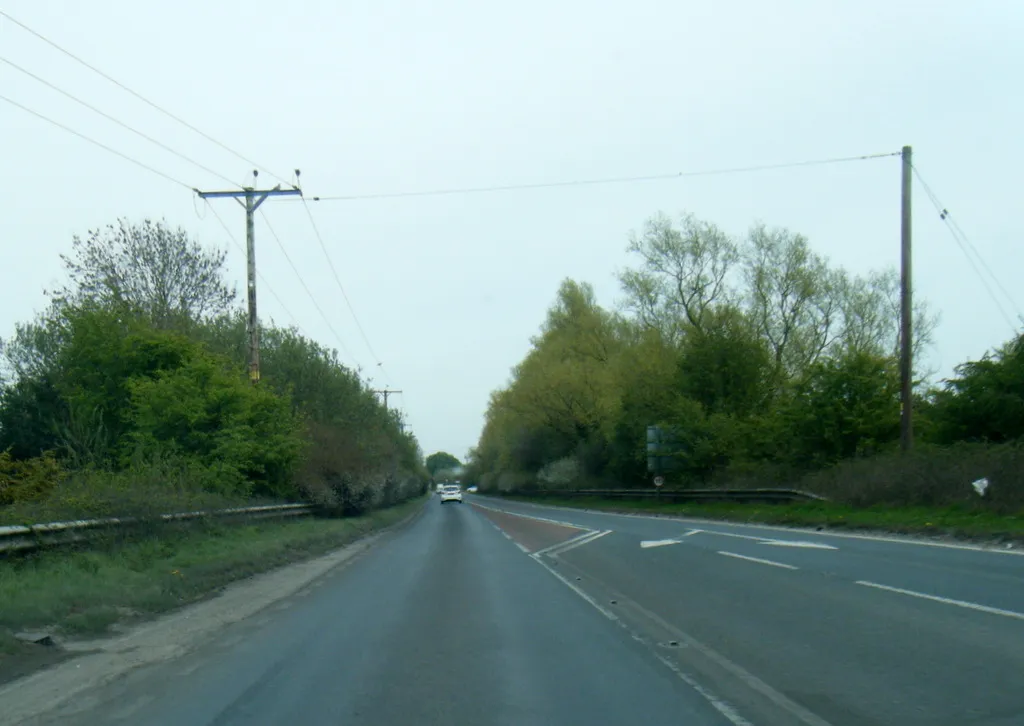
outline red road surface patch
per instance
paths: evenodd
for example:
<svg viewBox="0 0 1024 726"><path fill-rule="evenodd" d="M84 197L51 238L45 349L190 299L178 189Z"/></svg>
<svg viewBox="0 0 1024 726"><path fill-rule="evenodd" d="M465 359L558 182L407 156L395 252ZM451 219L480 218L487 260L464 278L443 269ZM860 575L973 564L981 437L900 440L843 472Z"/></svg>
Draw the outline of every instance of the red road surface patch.
<svg viewBox="0 0 1024 726"><path fill-rule="evenodd" d="M527 551L532 552L569 540L588 530L583 528L534 519L526 516L517 515L476 506L477 511L489 519L516 542L525 547Z"/></svg>

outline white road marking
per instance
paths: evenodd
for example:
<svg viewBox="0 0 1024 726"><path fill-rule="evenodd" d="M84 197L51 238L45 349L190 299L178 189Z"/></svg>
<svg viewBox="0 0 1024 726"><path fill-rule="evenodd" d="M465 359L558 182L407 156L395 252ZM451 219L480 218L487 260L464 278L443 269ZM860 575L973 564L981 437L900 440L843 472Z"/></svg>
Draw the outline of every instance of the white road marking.
<svg viewBox="0 0 1024 726"><path fill-rule="evenodd" d="M808 726L831 726L831 724L774 689L741 667L715 651L668 624L661 618L633 602L632 606L642 611L675 635L682 642L700 652L736 677L753 690L760 693ZM652 650L653 654L678 677L703 697L734 726L754 726L751 722L741 716L732 705L716 696L664 655ZM543 561L537 552L530 556L583 599L610 620L621 626L637 641L646 644L645 640L636 633L621 619L572 582Z"/></svg>
<svg viewBox="0 0 1024 726"><path fill-rule="evenodd" d="M612 530L603 530L595 533L591 537L568 543L564 546L560 547L549 553L552 556L559 556L569 551L585 544L588 544L612 532Z"/></svg>
<svg viewBox="0 0 1024 726"><path fill-rule="evenodd" d="M679 678L705 699L718 711L735 726L755 726L752 722L744 718L728 703L723 701L705 688L669 659L658 653L654 655Z"/></svg>
<svg viewBox="0 0 1024 726"><path fill-rule="evenodd" d="M619 621L618 616L600 604L593 598L542 560L537 552L529 556L540 564L552 574L611 621Z"/></svg>
<svg viewBox="0 0 1024 726"><path fill-rule="evenodd" d="M976 603L948 598L890 586L863 580L857 580L856 584L877 589L933 601L945 604L1001 616L1024 620L1024 613L987 606Z"/></svg>
<svg viewBox="0 0 1024 726"><path fill-rule="evenodd" d="M766 540L759 543L765 545L798 548L818 549L829 550L839 550L834 546L822 543L802 541L772 540Z"/></svg>
<svg viewBox="0 0 1024 726"><path fill-rule="evenodd" d="M680 544L682 540L676 539L664 539L662 540L647 540L641 541L640 546L642 548L651 548L665 546L669 545Z"/></svg>
<svg viewBox="0 0 1024 726"><path fill-rule="evenodd" d="M545 555L564 546L593 537L594 535L598 534L599 530L587 530L582 533L566 541L554 544L543 548L532 554L536 555Z"/></svg>
<svg viewBox="0 0 1024 726"><path fill-rule="evenodd" d="M713 708L725 717L735 726L755 726L751 722L743 718L727 703L719 698L713 693L692 679L670 660L661 654L654 653L655 657L667 666L685 683L711 703ZM627 632L636 637L625 623L618 619L617 615L575 585L564 578L564 576L540 557L540 553L536 552L530 556L539 562L543 567L554 575L570 590L581 597L609 620L622 626Z"/></svg>
<svg viewBox="0 0 1024 726"><path fill-rule="evenodd" d="M791 565L770 560L747 556L726 551L717 551L718 554L747 561L792 570L800 569L798 567Z"/></svg>
<svg viewBox="0 0 1024 726"><path fill-rule="evenodd" d="M785 540L732 533L713 530L696 530L706 534L743 539L758 542L756 543L767 545L788 547L809 548L832 550L838 550L838 547L821 543L805 541Z"/></svg>
<svg viewBox="0 0 1024 726"><path fill-rule="evenodd" d="M579 535L565 542L558 543L542 549L532 554L531 556L535 555L546 554L555 550L564 551L586 543L611 532L611 530L602 531L596 530L586 530ZM491 525L508 540L512 542L523 552L529 555L531 554L529 548L516 540L507 532L498 525L492 521ZM524 515L514 515L529 519L539 519L541 518L531 517ZM575 529L582 529L575 525L567 525ZM490 509L487 506L481 508ZM554 521L552 520L541 520L544 521ZM494 511L503 511L501 510L491 510ZM562 550L563 546L566 550ZM511 514L507 512L502 513Z"/></svg>
<svg viewBox="0 0 1024 726"><path fill-rule="evenodd" d="M480 504L474 501L471 505L480 508L498 512L509 515L551 523L576 529L592 529L587 527L562 520L558 520L520 513Z"/></svg>
<svg viewBox="0 0 1024 726"><path fill-rule="evenodd" d="M697 529L691 529L683 535L681 536L686 537L688 537L702 532L705 530Z"/></svg>
<svg viewBox="0 0 1024 726"><path fill-rule="evenodd" d="M806 533L816 536L855 539L901 544L973 551L985 553L1024 556L1024 549L1005 549L988 546L932 541L910 537L899 537L880 534L861 534L811 530L806 527L787 527L764 524L753 525L696 517L678 517L656 516L633 513L609 512L611 511L537 504L532 502L517 502L526 506L564 511L616 517L624 517L664 522L697 523L708 525L742 527L788 533ZM766 539L755 537L751 539Z"/></svg>

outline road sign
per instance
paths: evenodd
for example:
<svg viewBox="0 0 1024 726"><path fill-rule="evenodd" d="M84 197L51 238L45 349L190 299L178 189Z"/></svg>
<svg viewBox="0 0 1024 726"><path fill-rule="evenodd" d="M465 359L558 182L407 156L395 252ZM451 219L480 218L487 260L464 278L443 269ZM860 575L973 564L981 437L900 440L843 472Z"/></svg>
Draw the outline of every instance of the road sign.
<svg viewBox="0 0 1024 726"><path fill-rule="evenodd" d="M654 479L654 485L655 487L659 487L663 486L664 482L665 481L663 476L656 476Z"/></svg>

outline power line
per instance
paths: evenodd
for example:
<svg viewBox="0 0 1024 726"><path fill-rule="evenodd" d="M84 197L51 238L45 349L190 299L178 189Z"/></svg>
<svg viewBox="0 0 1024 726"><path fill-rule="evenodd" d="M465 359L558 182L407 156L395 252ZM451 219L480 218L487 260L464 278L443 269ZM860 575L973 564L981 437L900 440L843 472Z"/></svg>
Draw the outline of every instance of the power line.
<svg viewBox="0 0 1024 726"><path fill-rule="evenodd" d="M941 219L947 223L955 237L959 236L975 255L993 281L1003 294L1012 307L1018 308L1013 298L994 273L975 246L971 242L946 207L941 202L931 188L923 178L915 165L913 169L915 175L939 213Z"/></svg>
<svg viewBox="0 0 1024 726"><path fill-rule="evenodd" d="M309 337L307 333L301 327L296 316L294 316L276 293L262 274L257 271L257 274L267 290L289 317L297 330L304 336ZM216 210L208 200L204 200L205 204L213 214L237 249L245 255L245 250L230 229Z"/></svg>
<svg viewBox="0 0 1024 726"><path fill-rule="evenodd" d="M194 190L191 186L152 167L118 150L81 133L72 128L50 118L5 96L0 95L0 99L32 115L107 151L190 191Z"/></svg>
<svg viewBox="0 0 1024 726"><path fill-rule="evenodd" d="M752 166L634 176L611 177L562 181L443 189L349 195L314 196L312 201L351 201L482 193L597 185L618 184L670 180L693 177L736 174L810 166L833 164L898 156L902 152L891 152L865 155Z"/></svg>
<svg viewBox="0 0 1024 726"><path fill-rule="evenodd" d="M223 175L168 146L160 141L140 131L50 82L4 57L0 57L0 61L41 83L99 115L135 134L149 142L209 173L234 185L231 179Z"/></svg>
<svg viewBox="0 0 1024 726"><path fill-rule="evenodd" d="M48 38L0 9L0 15L85 67L97 74L171 119L182 125L252 166L263 170L283 183L290 183L283 178L245 156L152 101Z"/></svg>
<svg viewBox="0 0 1024 726"><path fill-rule="evenodd" d="M354 309L326 247L325 243L313 216L310 208L303 198L305 209L316 237L330 269L361 336L377 367L386 373L382 362L376 354Z"/></svg>
<svg viewBox="0 0 1024 726"><path fill-rule="evenodd" d="M1015 333L1018 329L1006 311L979 268L979 262L990 278L1000 290L1016 313L1020 316L1020 310L1011 295L1001 283L978 250L966 236L955 221L946 207L941 202L931 188L923 178L918 169L914 165L913 172L938 213L940 218L946 225L956 243L964 254L975 273L1004 319ZM971 253L978 259L976 263Z"/></svg>
<svg viewBox="0 0 1024 726"><path fill-rule="evenodd" d="M322 309L289 255L285 247L270 222L264 211L260 210L262 216L267 227L294 273L308 296L326 324L338 342L343 352L358 366L358 361L345 344L343 339L337 332L331 323L329 318Z"/></svg>

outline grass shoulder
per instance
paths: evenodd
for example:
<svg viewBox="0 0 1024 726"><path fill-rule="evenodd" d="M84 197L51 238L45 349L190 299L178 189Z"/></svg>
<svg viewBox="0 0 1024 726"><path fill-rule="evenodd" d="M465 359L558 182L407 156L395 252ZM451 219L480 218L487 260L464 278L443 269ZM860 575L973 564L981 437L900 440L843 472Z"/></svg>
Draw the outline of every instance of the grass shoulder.
<svg viewBox="0 0 1024 726"><path fill-rule="evenodd" d="M618 512L655 514L790 526L823 526L831 529L870 530L904 534L1024 543L1024 512L1006 515L963 507L885 507L881 506L862 508L828 502L789 503L784 504L714 503L665 503L649 500L606 500L594 498L510 497L523 501L560 506Z"/></svg>
<svg viewBox="0 0 1024 726"><path fill-rule="evenodd" d="M266 520L245 524L223 525L208 523L162 529L158 535L82 549L56 549L0 560L0 681L16 677L48 660L54 663L63 656L59 648L24 644L13 635L27 631L50 633L62 638L99 635L125 625L210 596L229 583L297 561L321 555L402 520L423 507L423 497L358 517L334 519L305 518L283 521Z"/></svg>

